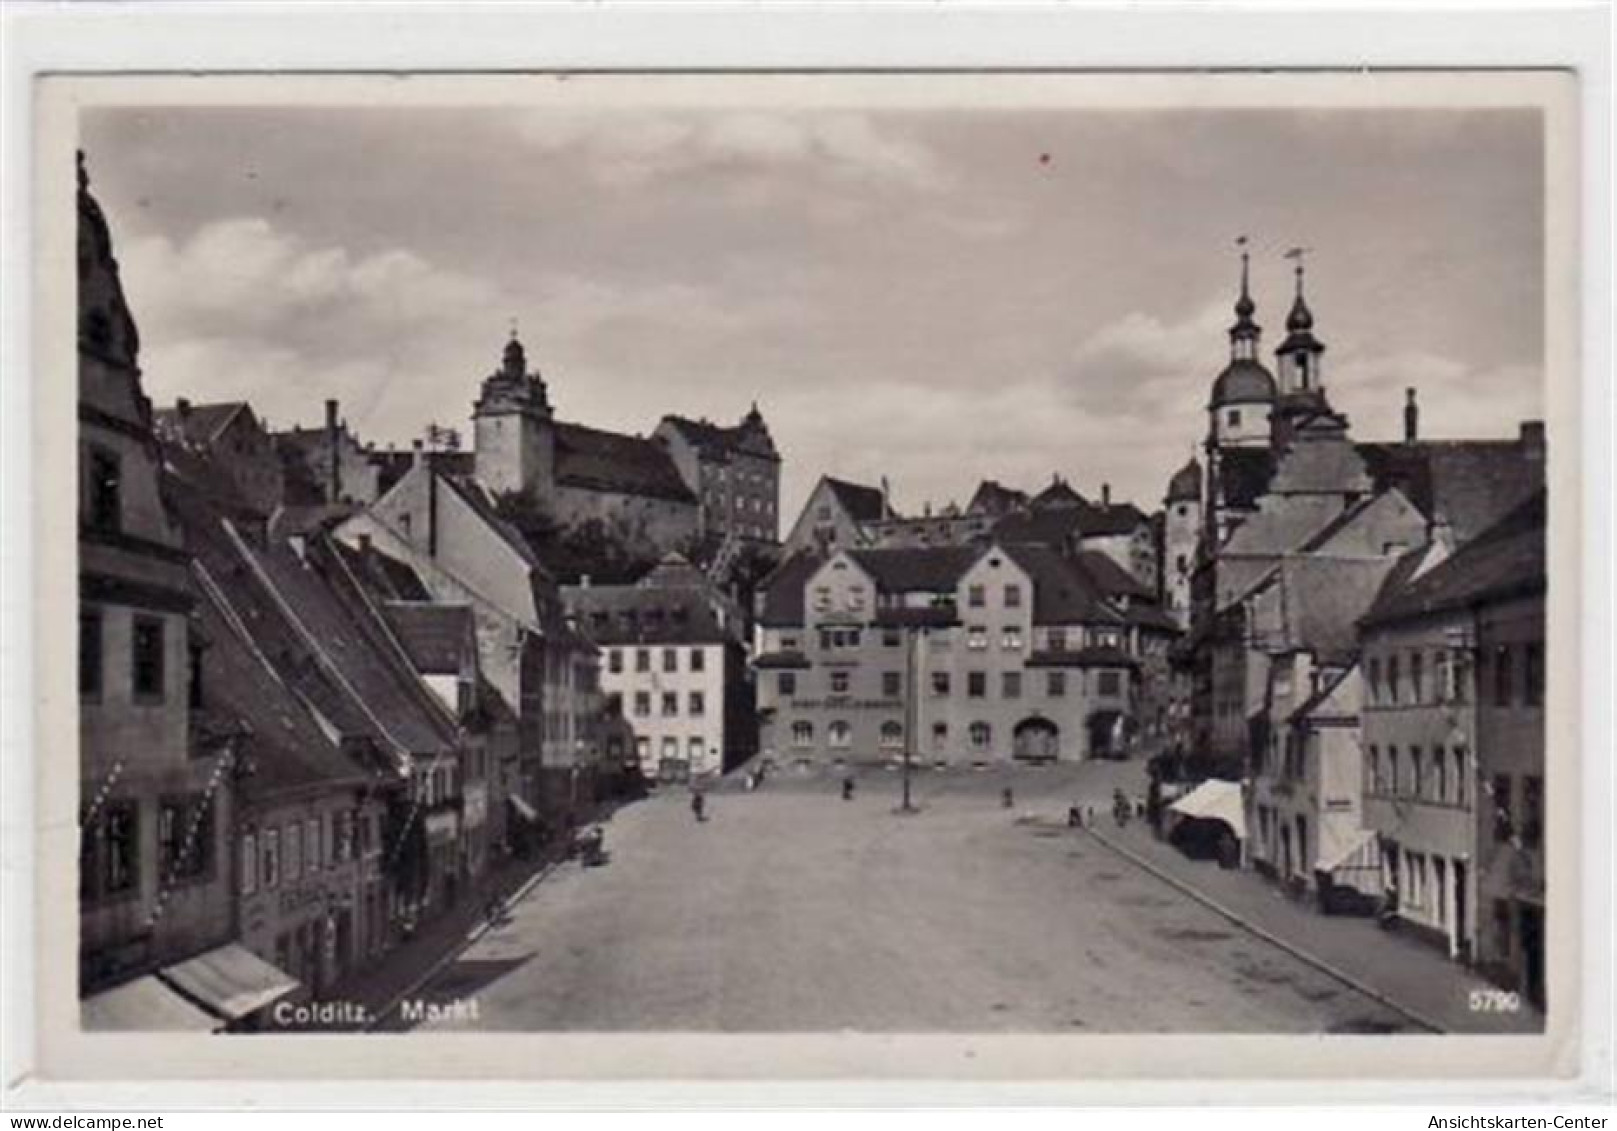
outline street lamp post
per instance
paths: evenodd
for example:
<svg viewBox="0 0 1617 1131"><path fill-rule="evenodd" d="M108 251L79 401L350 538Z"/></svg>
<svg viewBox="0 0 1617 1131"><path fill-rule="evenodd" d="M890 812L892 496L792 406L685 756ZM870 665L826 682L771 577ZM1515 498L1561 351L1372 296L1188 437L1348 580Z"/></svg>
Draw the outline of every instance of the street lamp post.
<svg viewBox="0 0 1617 1131"><path fill-rule="evenodd" d="M905 814L916 812L912 800L912 782L915 736L919 715L919 701L916 683L918 669L917 650L924 629L912 626L905 629L906 640L905 718L903 735L902 796L900 811Z"/></svg>

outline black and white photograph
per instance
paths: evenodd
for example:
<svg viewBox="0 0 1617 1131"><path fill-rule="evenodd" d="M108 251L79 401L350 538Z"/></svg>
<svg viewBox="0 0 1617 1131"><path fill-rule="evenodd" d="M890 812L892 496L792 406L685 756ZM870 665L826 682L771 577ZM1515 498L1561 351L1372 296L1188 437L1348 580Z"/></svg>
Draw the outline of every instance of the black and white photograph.
<svg viewBox="0 0 1617 1131"><path fill-rule="evenodd" d="M567 1060L515 1060L525 1041L581 1037L605 1061L662 1038L830 1041L955 1042L928 1070L971 1072L976 1040L1031 1041L1030 1077L1100 1075L1112 1041L1148 1066L1179 1038L1288 1038L1322 1077L1334 1047L1374 1054L1389 1075L1452 1049L1467 1075L1564 1063L1583 1014L1578 599L1579 476L1575 81L1563 72L1485 74L647 74L66 76L46 81L34 207L63 286L40 294L63 430L45 436L77 509L48 519L68 547L39 566L63 592L45 629L78 687L50 692L71 733L36 733L44 812L60 817L39 895L79 1051L121 1037L255 1068L386 1046L392 1072L439 1048L449 1075L496 1046L483 1074L566 1076Z"/></svg>

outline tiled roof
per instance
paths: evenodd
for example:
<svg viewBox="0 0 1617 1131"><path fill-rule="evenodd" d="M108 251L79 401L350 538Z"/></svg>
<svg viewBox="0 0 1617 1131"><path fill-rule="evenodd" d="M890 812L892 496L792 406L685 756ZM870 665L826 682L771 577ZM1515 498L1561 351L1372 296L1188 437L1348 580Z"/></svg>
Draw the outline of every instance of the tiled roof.
<svg viewBox="0 0 1617 1131"><path fill-rule="evenodd" d="M1129 623L1148 628L1152 628L1177 633L1182 631L1182 627L1173 616L1156 604L1142 603L1131 605L1126 611L1125 615Z"/></svg>
<svg viewBox="0 0 1617 1131"><path fill-rule="evenodd" d="M663 421L676 429L694 446L701 450L705 456L721 458L736 452L778 461L775 447L766 429L760 427L750 427L745 420L740 424L729 428L706 420L694 420L676 415L666 415Z"/></svg>
<svg viewBox="0 0 1617 1131"><path fill-rule="evenodd" d="M596 429L577 424L558 422L554 424L556 477L560 483L577 488L659 498L671 501L694 503L695 499L663 446L654 440Z"/></svg>
<svg viewBox="0 0 1617 1131"><path fill-rule="evenodd" d="M1025 492L1004 486L995 480L990 479L981 481L966 508L968 514L988 514L999 515L1029 505L1029 497Z"/></svg>
<svg viewBox="0 0 1617 1131"><path fill-rule="evenodd" d="M1366 625L1387 623L1545 591L1546 582L1546 494L1540 491L1442 562L1397 589L1386 589L1363 620Z"/></svg>
<svg viewBox="0 0 1617 1131"><path fill-rule="evenodd" d="M1087 501L1064 480L1057 478L1032 498L1031 504L1035 509L1057 507L1074 507L1086 505Z"/></svg>
<svg viewBox="0 0 1617 1131"><path fill-rule="evenodd" d="M334 540L332 546L348 568L373 595L384 601L429 601L432 597L415 571L406 563L371 546L363 549L355 548Z"/></svg>
<svg viewBox="0 0 1617 1131"><path fill-rule="evenodd" d="M1285 559L1280 566L1281 604L1284 623L1280 646L1311 651L1324 663L1348 662L1357 650L1357 622L1371 606L1394 563L1391 559L1337 559L1306 556Z"/></svg>
<svg viewBox="0 0 1617 1131"><path fill-rule="evenodd" d="M585 637L600 645L641 644L724 644L734 637L721 622L705 588L646 588L638 586L566 586L562 592L564 604Z"/></svg>
<svg viewBox="0 0 1617 1131"><path fill-rule="evenodd" d="M383 615L404 647L417 671L427 674L459 674L468 655L475 655L476 645L472 611L469 605L428 602L389 601L381 605Z"/></svg>
<svg viewBox="0 0 1617 1131"><path fill-rule="evenodd" d="M1368 493L1373 486L1363 460L1352 444L1339 434L1327 437L1297 439L1281 454L1275 472L1268 485L1269 492L1280 494L1346 493Z"/></svg>
<svg viewBox="0 0 1617 1131"><path fill-rule="evenodd" d="M850 517L861 522L881 520L887 515L882 492L878 489L827 476L822 480Z"/></svg>
<svg viewBox="0 0 1617 1131"><path fill-rule="evenodd" d="M1102 551L1090 550L1078 553L1076 561L1102 593L1108 597L1123 596L1145 600L1155 597L1152 589Z"/></svg>
<svg viewBox="0 0 1617 1131"><path fill-rule="evenodd" d="M875 581L879 590L889 593L923 592L954 593L961 577L983 554L980 547L938 546L930 547L869 549L854 550L847 552Z"/></svg>
<svg viewBox="0 0 1617 1131"><path fill-rule="evenodd" d="M1081 535L1088 537L1100 537L1131 533L1149 522L1149 518L1133 503L1120 503L1107 506L1087 505L1079 511L1078 529Z"/></svg>
<svg viewBox="0 0 1617 1131"><path fill-rule="evenodd" d="M205 500L209 506L225 514L260 522L264 517L241 493L233 476L219 464L218 457L204 450L170 442L166 437L160 440L167 483L184 483L194 500Z"/></svg>
<svg viewBox="0 0 1617 1131"><path fill-rule="evenodd" d="M1137 668L1138 664L1134 657L1114 646L1088 646L1075 650L1039 650L1031 653L1027 663L1028 667L1116 667Z"/></svg>
<svg viewBox="0 0 1617 1131"><path fill-rule="evenodd" d="M952 605L917 608L888 608L878 609L873 622L880 627L906 628L913 627L946 627L960 623L958 613Z"/></svg>
<svg viewBox="0 0 1617 1131"><path fill-rule="evenodd" d="M1004 548L1007 554L1030 575L1034 590L1034 624L1063 625L1093 623L1120 623L1120 616L1104 603L1104 593L1087 570L1057 551L1045 546L1007 544Z"/></svg>
<svg viewBox="0 0 1617 1131"><path fill-rule="evenodd" d="M530 543L517 527L499 514L494 502L478 479L439 473L439 478L531 569L543 569Z"/></svg>
<svg viewBox="0 0 1617 1131"><path fill-rule="evenodd" d="M805 588L810 578L819 568L825 560L805 549L784 559L759 583L758 592L763 596L756 618L759 624L772 627L801 625L805 623Z"/></svg>
<svg viewBox="0 0 1617 1131"><path fill-rule="evenodd" d="M995 524L991 531L993 539L1003 544L1038 544L1058 548L1066 547L1079 531L1087 511L1080 507L1066 507L1017 511L1006 515Z"/></svg>
<svg viewBox="0 0 1617 1131"><path fill-rule="evenodd" d="M179 407L158 409L154 414L154 425L159 434L169 438L178 439L191 446L205 448L213 443L236 415L250 406L244 400L209 404L194 404L182 411Z"/></svg>
<svg viewBox="0 0 1617 1131"><path fill-rule="evenodd" d="M1459 544L1467 542L1494 524L1544 486L1543 455L1536 456L1518 440L1491 441L1422 441L1410 444L1389 443L1356 445L1378 489L1396 485L1427 518L1443 518L1449 523Z"/></svg>

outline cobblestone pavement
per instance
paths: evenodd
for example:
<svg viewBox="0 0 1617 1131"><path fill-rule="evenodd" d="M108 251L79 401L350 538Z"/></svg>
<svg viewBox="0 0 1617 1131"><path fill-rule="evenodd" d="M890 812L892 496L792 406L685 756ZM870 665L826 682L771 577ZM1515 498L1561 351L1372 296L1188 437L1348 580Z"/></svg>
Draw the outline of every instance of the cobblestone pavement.
<svg viewBox="0 0 1617 1131"><path fill-rule="evenodd" d="M413 1023L426 1027L524 1030L1254 1032L1396 1031L1412 1028L1404 1017L1240 927L1057 819L1074 800L1103 805L1124 768L1093 764L1042 770L927 772L916 775L917 815L897 816L898 774L864 771L853 802L838 800L838 778L777 776L756 792L714 792L705 824L694 821L682 792L666 794L619 811L606 827L607 866L559 868L410 1003ZM1002 807L1001 790L1014 790L1013 808Z"/></svg>

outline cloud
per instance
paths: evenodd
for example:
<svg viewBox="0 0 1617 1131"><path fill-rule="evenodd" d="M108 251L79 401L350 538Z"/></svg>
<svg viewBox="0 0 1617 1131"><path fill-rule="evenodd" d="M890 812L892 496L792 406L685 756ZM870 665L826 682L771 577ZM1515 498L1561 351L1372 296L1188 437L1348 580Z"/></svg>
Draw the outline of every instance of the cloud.
<svg viewBox="0 0 1617 1131"><path fill-rule="evenodd" d="M740 178L782 174L852 187L859 186L929 192L945 187L946 173L932 150L913 138L880 128L868 115L856 113L787 114L747 111L707 114L622 115L586 118L566 111L529 111L517 118L517 135L526 143L546 153L581 162L597 182L618 189L638 188L652 181L703 172L727 173ZM756 185L747 191L756 199Z"/></svg>

